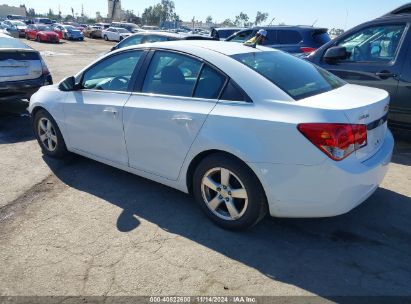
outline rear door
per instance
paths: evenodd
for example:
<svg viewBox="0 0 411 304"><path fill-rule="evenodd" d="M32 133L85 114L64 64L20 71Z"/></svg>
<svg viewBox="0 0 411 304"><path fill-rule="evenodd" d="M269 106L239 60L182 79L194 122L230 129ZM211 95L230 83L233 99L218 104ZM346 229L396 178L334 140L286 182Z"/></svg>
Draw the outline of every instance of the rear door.
<svg viewBox="0 0 411 304"><path fill-rule="evenodd" d="M382 22L378 24L369 25L351 34L342 37L336 41L335 45L346 47L350 55L347 59L339 61L335 63L328 63L323 60L320 65L350 83L380 88L389 92L392 101L391 106L394 108L398 107L397 102L398 85L403 63L407 54L407 46L405 42L405 36L409 26L405 23Z"/></svg>
<svg viewBox="0 0 411 304"><path fill-rule="evenodd" d="M219 72L205 64L201 60L179 53L168 51L156 51L153 55L147 73L142 71L143 76L135 91L125 105L124 114L124 129L130 167L173 180L177 179L184 160L193 142L209 114L216 104L221 91L226 81L225 77Z"/></svg>

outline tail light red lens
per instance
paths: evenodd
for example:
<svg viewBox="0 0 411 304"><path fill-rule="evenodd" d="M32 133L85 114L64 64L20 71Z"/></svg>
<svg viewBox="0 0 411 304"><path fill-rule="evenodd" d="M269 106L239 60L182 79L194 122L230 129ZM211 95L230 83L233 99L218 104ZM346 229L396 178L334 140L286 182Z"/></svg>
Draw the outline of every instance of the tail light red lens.
<svg viewBox="0 0 411 304"><path fill-rule="evenodd" d="M315 49L317 48L307 47L302 47L300 48L301 52L306 53L311 53L317 50Z"/></svg>
<svg viewBox="0 0 411 304"><path fill-rule="evenodd" d="M50 74L49 70L44 60L42 59L44 58L41 58L42 72L43 75L47 75Z"/></svg>
<svg viewBox="0 0 411 304"><path fill-rule="evenodd" d="M336 161L341 161L356 151L367 145L367 129L366 125L340 124L314 123L308 123L298 125L298 130L319 149L324 152L327 156Z"/></svg>

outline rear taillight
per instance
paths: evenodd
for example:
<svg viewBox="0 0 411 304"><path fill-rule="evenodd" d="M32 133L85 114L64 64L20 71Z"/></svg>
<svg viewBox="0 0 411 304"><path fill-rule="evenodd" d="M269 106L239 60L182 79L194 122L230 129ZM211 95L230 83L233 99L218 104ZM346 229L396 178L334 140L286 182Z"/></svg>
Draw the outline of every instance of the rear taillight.
<svg viewBox="0 0 411 304"><path fill-rule="evenodd" d="M298 130L318 148L333 160L340 161L344 159L357 150L358 150L367 145L367 129L366 125L340 124L316 123L298 124Z"/></svg>
<svg viewBox="0 0 411 304"><path fill-rule="evenodd" d="M300 49L302 53L311 53L317 50L315 49L317 48L307 47L301 47Z"/></svg>
<svg viewBox="0 0 411 304"><path fill-rule="evenodd" d="M42 71L42 75L49 75L50 73L48 68L44 60L41 58Z"/></svg>

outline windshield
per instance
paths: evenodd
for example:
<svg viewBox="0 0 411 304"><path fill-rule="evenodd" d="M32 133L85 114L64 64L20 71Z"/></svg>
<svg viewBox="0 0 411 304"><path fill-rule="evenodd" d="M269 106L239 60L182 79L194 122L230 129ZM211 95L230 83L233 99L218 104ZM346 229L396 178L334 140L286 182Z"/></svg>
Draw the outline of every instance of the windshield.
<svg viewBox="0 0 411 304"><path fill-rule="evenodd" d="M65 25L64 28L68 30L76 30L76 28L70 25Z"/></svg>
<svg viewBox="0 0 411 304"><path fill-rule="evenodd" d="M30 47L16 39L10 38L6 38L0 37L0 49L15 48L30 49Z"/></svg>
<svg viewBox="0 0 411 304"><path fill-rule="evenodd" d="M259 52L233 55L232 57L260 74L269 80L293 98L297 100L309 97L335 89L345 85L345 82L328 72L306 61L297 58L291 55L278 51L270 52Z"/></svg>
<svg viewBox="0 0 411 304"><path fill-rule="evenodd" d="M129 33L129 31L125 29L118 29L118 32L123 33Z"/></svg>
<svg viewBox="0 0 411 304"><path fill-rule="evenodd" d="M38 28L37 29L40 31L53 31L53 30L50 26L40 25L36 27Z"/></svg>
<svg viewBox="0 0 411 304"><path fill-rule="evenodd" d="M26 26L26 24L20 21L12 21L11 23L16 26Z"/></svg>

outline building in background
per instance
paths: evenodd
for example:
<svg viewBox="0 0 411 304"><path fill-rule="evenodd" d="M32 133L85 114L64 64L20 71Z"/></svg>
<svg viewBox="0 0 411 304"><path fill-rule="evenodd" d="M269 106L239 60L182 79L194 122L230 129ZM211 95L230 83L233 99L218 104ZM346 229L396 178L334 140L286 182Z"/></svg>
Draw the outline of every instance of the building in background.
<svg viewBox="0 0 411 304"><path fill-rule="evenodd" d="M108 0L108 18L112 20L113 21L122 21L124 17L124 14L121 8L121 1L119 0Z"/></svg>
<svg viewBox="0 0 411 304"><path fill-rule="evenodd" d="M0 5L0 18L5 18L9 15L16 15L23 16L25 19L27 15L26 9L27 8L23 5L18 6L20 7L10 6L6 4L2 4L4 5Z"/></svg>

